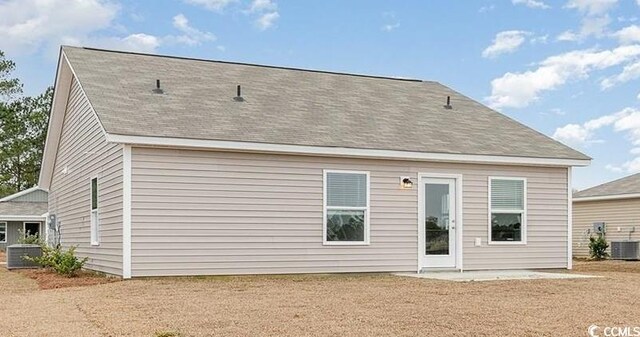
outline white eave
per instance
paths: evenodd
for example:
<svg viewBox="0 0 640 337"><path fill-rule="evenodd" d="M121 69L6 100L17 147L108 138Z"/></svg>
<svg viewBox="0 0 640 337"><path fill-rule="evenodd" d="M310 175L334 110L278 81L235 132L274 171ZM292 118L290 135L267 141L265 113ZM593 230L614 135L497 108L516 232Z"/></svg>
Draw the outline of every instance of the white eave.
<svg viewBox="0 0 640 337"><path fill-rule="evenodd" d="M360 157L382 159L425 161L454 162L512 165L558 166L566 167L573 166L588 166L591 160L543 158L507 156L481 155L437 153L369 149L334 147L312 146L263 143L174 138L107 134L107 141L141 146L183 148L207 149L224 151L245 152L274 153L303 155L341 157Z"/></svg>
<svg viewBox="0 0 640 337"><path fill-rule="evenodd" d="M629 194L607 195L601 196L579 197L575 197L573 198L573 202L578 202L597 201L618 200L627 199L631 199L640 198L640 193L634 193L633 194Z"/></svg>
<svg viewBox="0 0 640 337"><path fill-rule="evenodd" d="M0 215L0 222L7 221L41 221L46 220L47 217L46 214L44 215Z"/></svg>

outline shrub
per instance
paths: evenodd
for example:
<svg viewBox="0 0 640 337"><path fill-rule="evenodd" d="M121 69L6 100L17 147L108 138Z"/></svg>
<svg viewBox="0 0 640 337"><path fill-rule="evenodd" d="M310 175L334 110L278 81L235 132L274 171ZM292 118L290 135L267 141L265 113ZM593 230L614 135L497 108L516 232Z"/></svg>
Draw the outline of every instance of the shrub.
<svg viewBox="0 0 640 337"><path fill-rule="evenodd" d="M53 248L46 245L42 245L42 256L38 257L28 257L27 259L34 262L43 267L52 269L57 273L68 277L72 277L76 275L78 271L82 269L88 258L80 259L74 255L76 247L72 247L67 250L57 247Z"/></svg>
<svg viewBox="0 0 640 337"><path fill-rule="evenodd" d="M598 234L600 235L590 237L589 250L590 248L590 257L595 260L601 260L605 259L609 257L609 254L605 251L609 246L603 234Z"/></svg>
<svg viewBox="0 0 640 337"><path fill-rule="evenodd" d="M25 233L24 231L20 230L19 231L19 235L20 239L17 241L21 244L33 244L41 246L41 247L45 245L45 242L36 234L32 234L29 232Z"/></svg>

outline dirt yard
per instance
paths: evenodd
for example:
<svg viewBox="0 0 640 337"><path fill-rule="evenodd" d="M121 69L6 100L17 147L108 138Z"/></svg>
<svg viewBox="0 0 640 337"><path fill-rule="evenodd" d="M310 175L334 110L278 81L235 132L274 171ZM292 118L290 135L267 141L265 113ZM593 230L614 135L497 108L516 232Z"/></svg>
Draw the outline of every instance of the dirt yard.
<svg viewBox="0 0 640 337"><path fill-rule="evenodd" d="M0 321L1 336L421 336L587 336L586 329L593 324L601 326L640 326L640 307L636 304L640 294L640 262L608 262L576 262L575 272L602 276L593 279L505 281L462 283L398 277L389 275L329 275L218 277L142 279L96 285L58 289L40 290L36 281L20 273L0 269L0 316L13 318Z"/></svg>

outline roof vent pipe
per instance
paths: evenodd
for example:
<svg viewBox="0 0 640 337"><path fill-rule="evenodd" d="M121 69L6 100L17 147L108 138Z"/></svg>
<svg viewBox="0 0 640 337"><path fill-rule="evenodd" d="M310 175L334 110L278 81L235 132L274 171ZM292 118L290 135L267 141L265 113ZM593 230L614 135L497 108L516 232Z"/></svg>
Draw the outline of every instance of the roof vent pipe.
<svg viewBox="0 0 640 337"><path fill-rule="evenodd" d="M157 94L161 94L163 93L163 89L161 89L160 80L158 79L156 79L156 88L152 90L154 94L155 93Z"/></svg>
<svg viewBox="0 0 640 337"><path fill-rule="evenodd" d="M447 109L452 109L452 107L450 103L450 96L447 96L446 105L443 106Z"/></svg>
<svg viewBox="0 0 640 337"><path fill-rule="evenodd" d="M237 85L237 94L235 98L234 96L234 100L240 102L244 101L244 98L242 96L241 85Z"/></svg>

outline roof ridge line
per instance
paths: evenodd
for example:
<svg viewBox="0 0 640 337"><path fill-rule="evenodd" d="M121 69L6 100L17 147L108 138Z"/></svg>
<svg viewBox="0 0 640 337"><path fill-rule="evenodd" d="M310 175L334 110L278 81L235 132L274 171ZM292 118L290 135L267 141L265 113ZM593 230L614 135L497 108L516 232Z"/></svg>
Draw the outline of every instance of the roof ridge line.
<svg viewBox="0 0 640 337"><path fill-rule="evenodd" d="M299 71L337 75L361 77L376 79L393 80L400 81L421 83L424 82L437 82L433 81L410 78L393 77L389 76L351 73L303 68L270 65L242 62L238 62L217 60L191 57L160 54L143 53L137 52L105 49L90 47L78 47L65 45L62 47L83 49L87 50L105 52L124 54L145 56L167 58L180 60L197 61L206 62L227 64L256 67L276 69Z"/></svg>

